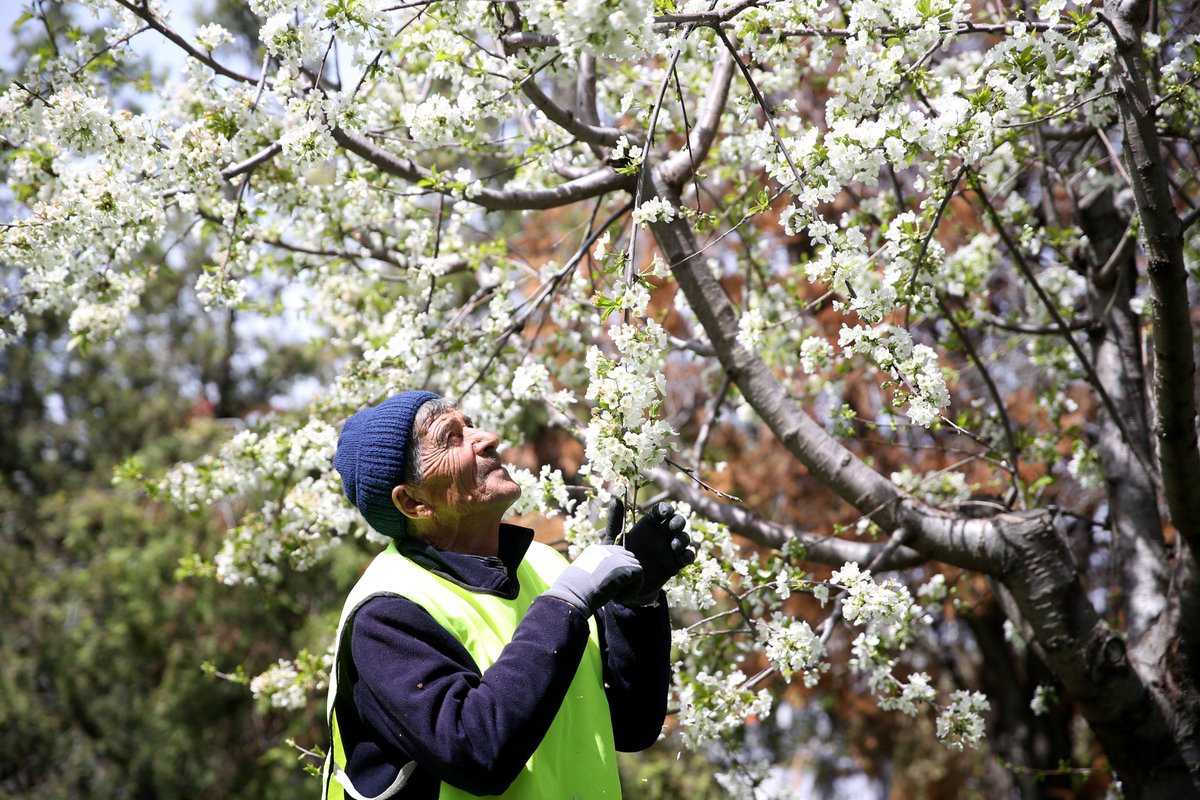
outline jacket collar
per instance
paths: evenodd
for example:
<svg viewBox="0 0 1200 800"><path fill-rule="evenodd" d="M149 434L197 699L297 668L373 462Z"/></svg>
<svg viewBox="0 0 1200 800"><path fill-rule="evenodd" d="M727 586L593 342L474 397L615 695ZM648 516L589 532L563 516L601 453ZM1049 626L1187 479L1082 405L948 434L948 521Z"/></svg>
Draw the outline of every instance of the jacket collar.
<svg viewBox="0 0 1200 800"><path fill-rule="evenodd" d="M532 529L505 523L501 523L499 552L496 557L484 557L439 550L417 539L407 539L396 542L398 550L413 562L461 587L471 591L497 595L509 599L515 598L520 590L517 571L534 537Z"/></svg>

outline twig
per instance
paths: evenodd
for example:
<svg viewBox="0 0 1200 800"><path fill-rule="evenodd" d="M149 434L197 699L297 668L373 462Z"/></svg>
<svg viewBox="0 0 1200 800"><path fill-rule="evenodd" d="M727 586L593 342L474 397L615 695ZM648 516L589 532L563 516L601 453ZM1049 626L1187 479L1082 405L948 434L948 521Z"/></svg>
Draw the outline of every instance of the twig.
<svg viewBox="0 0 1200 800"><path fill-rule="evenodd" d="M663 460L668 464L689 477L689 478L703 489L708 492L730 501L740 503L742 502L741 498L721 491L708 484L696 476L694 470L678 463L669 458Z"/></svg>
<svg viewBox="0 0 1200 800"><path fill-rule="evenodd" d="M1000 417L1004 431L1009 452L1010 478L1016 497L1021 497L1019 477L1019 453L1011 420L1006 411L999 390L978 353L968 337L967 333L959 324L944 299L939 295L938 302L945 318L953 328L970 359L979 371Z"/></svg>
<svg viewBox="0 0 1200 800"><path fill-rule="evenodd" d="M129 0L115 0L118 4L130 11L143 20L151 27L180 48L190 56L214 70L218 74L245 83L253 85L257 82L255 78L236 72L217 61L210 54L195 47L182 36L167 25L156 18L147 6L135 4Z"/></svg>
<svg viewBox="0 0 1200 800"><path fill-rule="evenodd" d="M994 327L1013 332L1034 335L1063 335L1064 328L1058 325L1046 326L1027 325L1008 321L989 313L976 312L984 322ZM1089 329L1095 325L1096 321L1089 319L1066 321L1066 330L1070 331L1085 330Z"/></svg>
<svg viewBox="0 0 1200 800"><path fill-rule="evenodd" d="M697 436L693 452L693 469L698 472L701 466L704 449L710 436L716 420L732 382L732 376L726 371L723 376L721 386L713 398L708 416L704 422Z"/></svg>
<svg viewBox="0 0 1200 800"><path fill-rule="evenodd" d="M673 53L656 100L645 140L634 202L635 210L641 205L645 186L649 176L648 170L651 162L651 153L657 122L669 83L677 62L682 52L683 43L682 40ZM625 269L624 282L627 287L632 283L635 265L638 225L634 224L631 229ZM623 315L627 324L629 321L629 310L626 308ZM685 32L683 40L689 35L694 28L690 28Z"/></svg>
<svg viewBox="0 0 1200 800"><path fill-rule="evenodd" d="M956 193L958 185L968 168L964 162L954 177L937 209L929 229L924 236L917 259L914 265L908 289L908 297L905 304L904 327L907 331L910 326L910 317L913 295L916 290L917 280L927 255L929 246L944 213L950 201Z"/></svg>

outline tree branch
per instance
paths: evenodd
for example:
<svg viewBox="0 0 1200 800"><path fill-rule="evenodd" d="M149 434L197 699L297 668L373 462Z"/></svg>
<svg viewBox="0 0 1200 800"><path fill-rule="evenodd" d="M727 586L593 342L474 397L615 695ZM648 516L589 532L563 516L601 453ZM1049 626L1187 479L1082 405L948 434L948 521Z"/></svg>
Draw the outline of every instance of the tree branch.
<svg viewBox="0 0 1200 800"><path fill-rule="evenodd" d="M696 511L709 519L727 526L733 532L759 545L780 550L791 541L798 541L804 545L803 560L838 567L849 561L865 565L872 562L887 545L844 540L799 530L770 521L743 507L718 501L693 484L679 479L673 472L662 468L656 468L645 473L654 483L674 497L688 503ZM875 568L883 570L898 570L925 563L928 559L905 546L894 550Z"/></svg>
<svg viewBox="0 0 1200 800"><path fill-rule="evenodd" d="M510 53L528 49L540 49L557 46L558 42L557 37L553 35L528 32L512 32L501 37L501 41L506 51Z"/></svg>
<svg viewBox="0 0 1200 800"><path fill-rule="evenodd" d="M600 127L596 90L596 60L590 53L580 53L576 83L576 114L583 123L591 126ZM604 159L608 153L602 148L595 145L589 145L590 149L597 158Z"/></svg>
<svg viewBox="0 0 1200 800"><path fill-rule="evenodd" d="M256 154L245 160L225 168L220 174L224 179L229 180L254 169L261 164L271 159L281 151L282 147L278 142L274 142Z"/></svg>
<svg viewBox="0 0 1200 800"><path fill-rule="evenodd" d="M733 73L734 59L727 49L719 55L694 128L690 134L688 146L658 164L657 170L667 184L678 188L689 179L694 171L705 161L717 134L727 99Z"/></svg>
<svg viewBox="0 0 1200 800"><path fill-rule="evenodd" d="M746 9L762 4L765 0L739 0L741 1L719 11L713 11L679 14L664 14L655 16L655 23L666 25L701 24L713 26L729 21Z"/></svg>
<svg viewBox="0 0 1200 800"><path fill-rule="evenodd" d="M697 435L693 449L692 464L693 471L699 472L703 461L703 453L719 415L723 404L732 382L729 376L725 374L718 390L712 398L707 415Z"/></svg>
<svg viewBox="0 0 1200 800"><path fill-rule="evenodd" d="M1159 464L1169 516L1194 553L1200 550L1200 451L1197 440L1196 373L1186 271L1183 256L1183 231L1168 186L1142 52L1141 27L1145 21L1136 3L1109 1L1104 6L1117 49L1113 67L1118 83L1117 101L1124 133L1124 153L1141 224L1154 319L1152 330L1155 359L1153 398Z"/></svg>
<svg viewBox="0 0 1200 800"><path fill-rule="evenodd" d="M1145 455L1134 446L1134 439L1128 429L1125 419L1116 406L1096 372L1095 367L1071 334L1065 321L1051 299L1036 279L1019 246L1012 238L995 208L988 197L978 179L972 181L972 187L1005 245L1019 271L1031 287L1059 329L1084 370L1088 380L1125 440L1130 446L1130 453L1148 469Z"/></svg>
<svg viewBox="0 0 1200 800"><path fill-rule="evenodd" d="M1030 514L1007 514L993 518L993 536L1002 541L1013 557L1000 577L1020 609L1020 615L1032 628L1042 656L1071 697L1077 702L1124 783L1135 797L1191 797L1196 795L1182 757L1167 720L1170 713L1134 668L1121 637L1096 613L1079 578L1078 570L1068 545L1045 512Z"/></svg>
<svg viewBox="0 0 1200 800"><path fill-rule="evenodd" d="M1087 295L1090 315L1099 322L1089 336L1096 373L1135 441L1127 443L1108 414L1099 419L1096 450L1106 483L1117 582L1127 637L1137 645L1166 611L1168 572L1157 488L1150 467L1153 457L1148 425L1142 340L1144 323L1129 305L1136 287L1130 232L1126 217L1116 208L1110 190L1092 192L1079 203L1075 216L1090 245L1090 263L1103 265L1088 271ZM1143 458L1130 452L1135 446Z"/></svg>
<svg viewBox="0 0 1200 800"><path fill-rule="evenodd" d="M211 54L195 47L182 36L156 17L145 5L136 4L127 0L115 0L118 4L130 11L148 24L152 28L184 51L188 56L213 69L217 74L255 86L259 79L234 71L212 58Z"/></svg>
<svg viewBox="0 0 1200 800"><path fill-rule="evenodd" d="M688 222L679 218L652 222L651 227L689 304L709 338L720 362L743 395L780 441L817 478L887 531L905 527L914 535L910 546L929 557L967 568L993 573L1005 556L997 549L984 520L963 520L933 509L906 495L842 445L813 420L799 406L759 356L743 347L737 338L738 318L718 279L693 255L699 250ZM679 203L678 194L655 174L650 177L655 195L675 205Z"/></svg>
<svg viewBox="0 0 1200 800"><path fill-rule="evenodd" d="M951 325L969 358L975 365L981 376L996 408L1005 435L1009 458L1010 475L1015 498L1020 498L1019 453L1011 420L1008 415L1000 392L985 364L970 340L967 331L962 328L954 317L954 312L947 304L944 298L938 295L938 303L944 317Z"/></svg>
<svg viewBox="0 0 1200 800"><path fill-rule="evenodd" d="M484 188L466 199L488 210L517 210L554 208L629 187L633 180L631 176L622 175L605 166L584 177L544 189L499 190ZM383 171L414 183L433 179L433 174L423 167L379 147L363 136L335 126L330 131L338 144L373 164ZM451 194L446 190L434 189L445 194Z"/></svg>
<svg viewBox="0 0 1200 800"><path fill-rule="evenodd" d="M1008 331L1032 335L1063 335L1064 328L1058 325L1044 326L1039 326L1010 322L992 314L976 312L979 318L989 325ZM1085 330L1096 324L1094 320L1086 319L1069 321L1065 323L1065 330L1070 331Z"/></svg>
<svg viewBox="0 0 1200 800"><path fill-rule="evenodd" d="M1200 207L1192 210L1181 219L1181 231L1184 232L1188 229L1200 219Z"/></svg>
<svg viewBox="0 0 1200 800"><path fill-rule="evenodd" d="M523 92L536 107L551 121L583 142L588 144L609 147L615 146L620 138L626 134L621 129L586 124L573 113L557 105L538 87L533 79L522 82Z"/></svg>

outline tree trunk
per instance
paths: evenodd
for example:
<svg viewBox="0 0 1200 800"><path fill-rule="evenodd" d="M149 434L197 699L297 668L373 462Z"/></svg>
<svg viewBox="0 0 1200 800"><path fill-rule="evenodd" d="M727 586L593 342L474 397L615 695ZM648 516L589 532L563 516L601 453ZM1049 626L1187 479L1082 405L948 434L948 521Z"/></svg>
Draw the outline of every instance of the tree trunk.
<svg viewBox="0 0 1200 800"><path fill-rule="evenodd" d="M1200 798L1170 721L1179 715L1161 695L1152 691L1131 663L1125 643L1090 605L1069 548L1046 512L1005 514L989 519L969 519L928 508L904 494L830 436L801 409L763 361L736 341L737 317L720 283L697 256L698 248L688 224L678 220L652 223L656 239L689 303L727 373L784 446L841 497L888 529L903 531L902 543L931 558L986 573L1000 579L1012 594L1054 674L1079 705L1123 783L1128 798ZM652 194L678 206L677 191L654 174L649 181Z"/></svg>
<svg viewBox="0 0 1200 800"><path fill-rule="evenodd" d="M1132 441L1127 441L1116 421L1103 409L1099 410L1098 452L1107 491L1110 525L1126 634L1130 641L1137 644L1166 610L1166 552L1154 478L1151 468L1153 458L1147 416L1140 319L1129 306L1136 287L1132 247L1126 246L1128 220L1118 212L1108 191L1083 199L1076 213L1092 248L1087 278L1089 311L1092 321L1090 336L1096 375L1123 420L1126 433Z"/></svg>

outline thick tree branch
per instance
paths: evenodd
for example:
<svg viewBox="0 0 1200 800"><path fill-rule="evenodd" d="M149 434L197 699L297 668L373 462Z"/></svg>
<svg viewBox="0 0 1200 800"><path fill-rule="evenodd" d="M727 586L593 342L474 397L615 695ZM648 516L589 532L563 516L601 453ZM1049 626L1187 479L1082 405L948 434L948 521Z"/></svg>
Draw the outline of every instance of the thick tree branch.
<svg viewBox="0 0 1200 800"><path fill-rule="evenodd" d="M688 146L666 159L656 167L666 184L676 187L682 186L705 160L717 134L727 99L733 73L734 63L732 54L724 49L718 57L695 127L690 134Z"/></svg>
<svg viewBox="0 0 1200 800"><path fill-rule="evenodd" d="M720 362L745 397L783 445L817 477L840 496L887 531L905 527L914 535L910 544L926 556L968 568L994 572L1004 560L1004 553L994 547L985 521L960 519L931 509L904 494L837 441L803 411L759 356L743 347L737 339L737 316L719 281L702 261L693 257L699 249L687 221L680 219L655 221L651 227L677 281L711 342ZM679 204L678 194L653 172L650 178L655 195L673 204Z"/></svg>
<svg viewBox="0 0 1200 800"><path fill-rule="evenodd" d="M1045 512L994 517L993 535L1003 540L1016 558L1000 577L1033 631L1044 660L1079 705L1126 787L1127 796L1151 798L1168 797L1191 798L1197 794L1168 720L1171 712L1134 669L1124 641L1095 611L1078 577L1078 570L1068 546Z"/></svg>
<svg viewBox="0 0 1200 800"><path fill-rule="evenodd" d="M573 113L555 104L537 85L533 79L522 82L522 90L532 103L551 121L584 143L608 147L615 146L620 138L626 134L621 129L590 125L584 122Z"/></svg>
<svg viewBox="0 0 1200 800"><path fill-rule="evenodd" d="M1141 34L1146 18L1146 0L1107 0L1104 17L1117 45L1112 69L1119 88L1117 99L1124 135L1123 153L1141 225L1153 317L1154 379L1153 401L1158 462L1168 513L1178 532L1168 612L1172 624L1163 638L1167 650L1160 664L1167 670L1166 688L1174 702L1173 722L1192 776L1192 795L1200 797L1200 696L1194 679L1200 666L1200 452L1197 445L1194 346L1183 245L1184 225L1177 215L1156 126L1156 112L1148 86Z"/></svg>
<svg viewBox="0 0 1200 800"><path fill-rule="evenodd" d="M1146 255L1154 323L1152 330L1155 358L1154 393L1155 431L1163 487L1169 516L1194 553L1200 549L1200 450L1197 442L1193 332L1188 301L1187 275L1183 257L1182 227L1172 199L1161 149L1142 51L1141 26L1145 24L1144 3L1110 0L1104 6L1117 47L1113 63L1124 135L1124 155L1142 227L1142 240Z"/></svg>
<svg viewBox="0 0 1200 800"><path fill-rule="evenodd" d="M694 313L709 336L720 361L748 401L780 440L815 476L886 529L904 528L908 547L926 557L995 575L1011 590L1056 675L1080 705L1123 777L1150 791L1182 792L1190 782L1177 744L1173 741L1164 713L1126 657L1125 646L1093 608L1079 579L1069 548L1044 512L1000 515L989 519L969 519L925 506L904 495L824 431L800 409L762 360L736 342L737 320L728 297L708 268L690 257L698 248L685 221L654 222L653 230ZM677 199L661 182L654 188L673 204Z"/></svg>
<svg viewBox="0 0 1200 800"><path fill-rule="evenodd" d="M774 549L781 549L790 542L796 541L804 545L802 560L838 567L849 561L865 565L871 563L885 547L885 543L869 543L848 541L799 530L770 521L741 506L716 500L694 484L680 479L671 471L660 468L649 471L647 475L657 485L672 496L689 504L695 510L706 517L729 527L731 531L759 545ZM927 558L905 546L892 550L876 568L880 570L899 570L927 562Z"/></svg>

